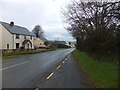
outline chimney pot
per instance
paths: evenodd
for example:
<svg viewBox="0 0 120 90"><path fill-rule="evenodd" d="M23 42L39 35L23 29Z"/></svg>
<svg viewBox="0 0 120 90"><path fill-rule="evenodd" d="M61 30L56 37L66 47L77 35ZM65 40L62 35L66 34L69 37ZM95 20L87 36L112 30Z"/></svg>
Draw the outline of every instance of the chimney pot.
<svg viewBox="0 0 120 90"><path fill-rule="evenodd" d="M10 23L11 26L14 26L14 22L12 20Z"/></svg>

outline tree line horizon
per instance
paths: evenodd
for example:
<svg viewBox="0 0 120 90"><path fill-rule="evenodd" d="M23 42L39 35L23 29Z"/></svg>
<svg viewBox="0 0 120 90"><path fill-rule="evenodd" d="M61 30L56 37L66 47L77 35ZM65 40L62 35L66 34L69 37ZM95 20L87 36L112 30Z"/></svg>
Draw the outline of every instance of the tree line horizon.
<svg viewBox="0 0 120 90"><path fill-rule="evenodd" d="M65 23L67 23L68 24L67 29L72 35L76 40L76 48L81 51L84 51L90 54L93 54L99 56L110 56L110 55L114 56L118 56L118 52L120 49L120 2L86 2L76 1L77 0L70 2L67 6L65 10L63 10L64 20L65 18Z"/></svg>

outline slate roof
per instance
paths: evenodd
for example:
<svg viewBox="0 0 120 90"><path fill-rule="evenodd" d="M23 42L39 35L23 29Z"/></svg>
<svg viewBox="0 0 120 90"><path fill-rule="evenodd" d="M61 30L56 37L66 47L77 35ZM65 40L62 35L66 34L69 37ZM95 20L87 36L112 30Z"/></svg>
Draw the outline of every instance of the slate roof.
<svg viewBox="0 0 120 90"><path fill-rule="evenodd" d="M11 26L9 23L3 22L0 21L0 22L10 33L14 34L27 35L31 36L35 36L35 34L34 34L24 27L18 26L17 25Z"/></svg>

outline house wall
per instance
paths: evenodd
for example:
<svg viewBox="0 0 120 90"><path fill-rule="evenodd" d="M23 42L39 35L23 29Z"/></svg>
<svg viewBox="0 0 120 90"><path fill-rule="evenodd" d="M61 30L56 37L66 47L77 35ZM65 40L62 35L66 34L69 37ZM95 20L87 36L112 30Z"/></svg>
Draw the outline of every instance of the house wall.
<svg viewBox="0 0 120 90"><path fill-rule="evenodd" d="M0 49L2 49L2 27L0 23ZM0 53L1 55L1 51Z"/></svg>
<svg viewBox="0 0 120 90"><path fill-rule="evenodd" d="M9 44L9 49L16 49L16 43L19 43L21 48L22 45L22 43L25 39L24 38L25 35L19 35L19 39L16 39L16 34L11 34L0 22L0 50L4 50L5 49L6 51L7 47L7 44ZM31 40L31 36L26 36L26 39L30 40L32 44L32 48L30 47L32 49L34 49L34 44L33 43L34 39L33 35Z"/></svg>
<svg viewBox="0 0 120 90"><path fill-rule="evenodd" d="M16 43L17 43L21 44L18 46L21 47L24 40L25 40L24 36L26 35L19 35L19 39L16 39L16 34L14 34L14 49L16 49ZM32 45L32 48L30 46L30 49L35 49L34 48L33 42L34 38L33 35L31 40L31 36L26 36L26 39L31 41ZM28 46L24 47L27 48L27 47Z"/></svg>
<svg viewBox="0 0 120 90"><path fill-rule="evenodd" d="M2 49L2 28L0 23L0 48L1 49ZM2 78L3 80L2 75L2 70L0 70L0 90L2 90ZM0 57L0 65L0 69L2 69L2 58ZM0 49L0 54L1 57L2 53Z"/></svg>
<svg viewBox="0 0 120 90"><path fill-rule="evenodd" d="M7 44L9 44L9 49L13 49L13 41L12 43L13 40L12 35L0 22L0 33L3 35L0 35L0 49L2 50L3 49L7 49Z"/></svg>
<svg viewBox="0 0 120 90"><path fill-rule="evenodd" d="M32 36L32 40L31 38L30 40L32 44L32 49L34 49L34 41L35 37ZM29 38L30 38L30 37L29 36Z"/></svg>
<svg viewBox="0 0 120 90"><path fill-rule="evenodd" d="M34 46L38 47L43 46L44 46L44 42L39 38L36 38L34 41Z"/></svg>
<svg viewBox="0 0 120 90"><path fill-rule="evenodd" d="M31 43L29 41L26 45L25 43L25 49L31 48Z"/></svg>

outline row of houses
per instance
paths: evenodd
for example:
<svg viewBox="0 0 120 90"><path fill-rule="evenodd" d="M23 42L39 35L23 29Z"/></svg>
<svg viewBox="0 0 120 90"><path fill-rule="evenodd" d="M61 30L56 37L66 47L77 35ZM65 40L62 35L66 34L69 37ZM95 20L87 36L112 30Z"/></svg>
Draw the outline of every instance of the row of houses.
<svg viewBox="0 0 120 90"><path fill-rule="evenodd" d="M30 32L27 28L19 26L14 24L14 22L7 23L5 22L1 22L0 20L0 50L9 50L24 49L34 49L36 46L37 48L41 47L45 48L46 46L44 44L44 40L43 42L40 38L36 38L34 33Z"/></svg>

